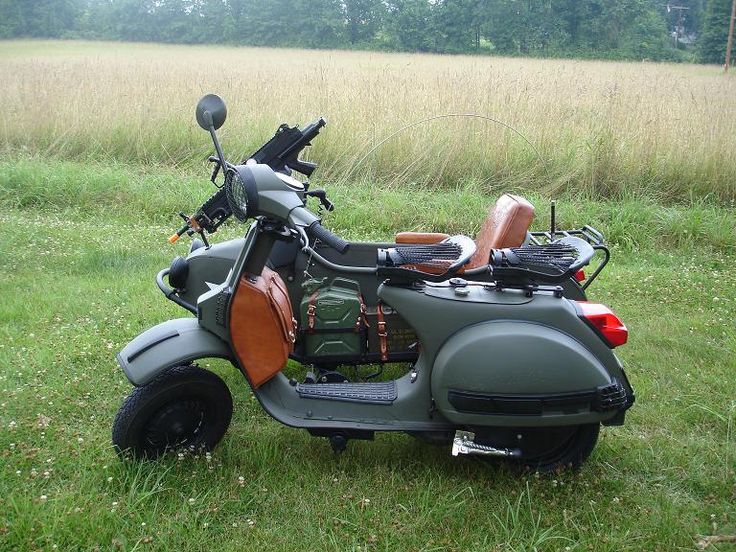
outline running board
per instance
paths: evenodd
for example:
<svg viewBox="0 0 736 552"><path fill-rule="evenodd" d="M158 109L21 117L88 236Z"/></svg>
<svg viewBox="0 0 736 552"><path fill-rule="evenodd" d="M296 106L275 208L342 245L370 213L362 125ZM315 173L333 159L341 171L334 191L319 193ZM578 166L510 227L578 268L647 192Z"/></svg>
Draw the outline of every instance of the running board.
<svg viewBox="0 0 736 552"><path fill-rule="evenodd" d="M387 382L365 383L316 383L312 384L298 383L295 390L301 398L327 400L385 405L393 403L398 396L395 381Z"/></svg>
<svg viewBox="0 0 736 552"><path fill-rule="evenodd" d="M522 452L518 449L496 448L494 447L475 443L475 434L472 432L457 430L453 441L452 452L452 456L465 455L477 455L501 457L520 457Z"/></svg>

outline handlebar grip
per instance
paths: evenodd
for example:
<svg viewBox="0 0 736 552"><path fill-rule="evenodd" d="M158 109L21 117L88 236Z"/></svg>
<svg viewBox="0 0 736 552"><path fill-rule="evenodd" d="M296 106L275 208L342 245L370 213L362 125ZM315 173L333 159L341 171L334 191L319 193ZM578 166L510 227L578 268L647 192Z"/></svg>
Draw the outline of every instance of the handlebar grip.
<svg viewBox="0 0 736 552"><path fill-rule="evenodd" d="M313 237L328 245L343 255L347 251L350 245L348 242L337 236L321 225L320 221L318 219L308 227L308 231L312 237Z"/></svg>

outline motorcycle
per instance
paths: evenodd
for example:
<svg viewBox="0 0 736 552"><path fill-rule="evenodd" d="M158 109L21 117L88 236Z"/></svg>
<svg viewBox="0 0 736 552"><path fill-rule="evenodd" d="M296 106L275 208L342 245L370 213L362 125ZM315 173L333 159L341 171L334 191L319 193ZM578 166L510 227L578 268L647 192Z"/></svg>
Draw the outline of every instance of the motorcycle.
<svg viewBox="0 0 736 552"><path fill-rule="evenodd" d="M232 395L221 378L195 364L204 358L225 358L244 374L262 408L277 421L328 439L334 451L343 451L350 439L372 439L377 431L403 432L436 443L448 443L452 454L498 458L539 472L581 466L595 446L601 425L622 425L635 396L613 348L626 343L629 330L607 306L586 301L586 290L611 257L601 234L589 225L577 230L556 230L553 213L550 232L528 232L535 210L524 198L506 194L497 202L477 239L434 233L399 233L393 243L349 243L330 232L306 203L314 197L327 212L334 208L326 193L293 176L292 170L309 177L317 166L298 157L326 124L322 118L302 129L282 125L273 138L240 165L227 162L216 132L225 122L227 109L220 97L207 94L196 106L196 122L210 133L216 152L211 180L220 188L191 217L180 212L185 224L169 241L196 234L186 258L178 257L157 275L157 284L165 296L196 316L166 321L138 335L116 355L119 364L135 388L124 401L113 424L113 444L119 453L152 459L169 450L213 448L223 437L232 416ZM206 237L231 217L251 222L244 238L211 245ZM404 375L384 382L378 377L385 363L408 363ZM290 378L282 373L289 358L305 366L304 378ZM344 367L379 367L363 377L347 377ZM583 271L600 252L603 257L587 279Z"/></svg>

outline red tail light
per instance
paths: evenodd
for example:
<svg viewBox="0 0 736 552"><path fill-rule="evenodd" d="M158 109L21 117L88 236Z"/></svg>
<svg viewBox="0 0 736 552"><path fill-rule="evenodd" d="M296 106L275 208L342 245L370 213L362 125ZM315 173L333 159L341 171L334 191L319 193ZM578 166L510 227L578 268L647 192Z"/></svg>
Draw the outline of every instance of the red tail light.
<svg viewBox="0 0 736 552"><path fill-rule="evenodd" d="M605 340L612 348L625 344L628 338L628 330L619 318L606 306L602 304L586 302L577 302L582 313L581 317L585 319Z"/></svg>
<svg viewBox="0 0 736 552"><path fill-rule="evenodd" d="M579 269L574 275L574 277L577 282L581 282L585 281L586 277L585 273L583 269Z"/></svg>

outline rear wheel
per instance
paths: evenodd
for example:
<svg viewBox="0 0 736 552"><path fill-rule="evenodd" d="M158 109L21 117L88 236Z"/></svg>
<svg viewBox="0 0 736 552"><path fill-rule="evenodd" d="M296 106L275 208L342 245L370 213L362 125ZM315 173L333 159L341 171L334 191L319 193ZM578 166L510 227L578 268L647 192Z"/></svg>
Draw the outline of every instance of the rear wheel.
<svg viewBox="0 0 736 552"><path fill-rule="evenodd" d="M482 444L521 450L521 456L512 460L517 466L533 471L547 473L579 468L590 455L597 442L600 426L599 423L574 426L555 427L521 428L479 430L476 434L476 441Z"/></svg>
<svg viewBox="0 0 736 552"><path fill-rule="evenodd" d="M233 408L231 395L226 385L217 375L192 365L168 368L148 384L134 389L122 404L113 425L112 440L118 454L130 453L136 458L156 458L168 450L210 450L221 440L230 423Z"/></svg>

